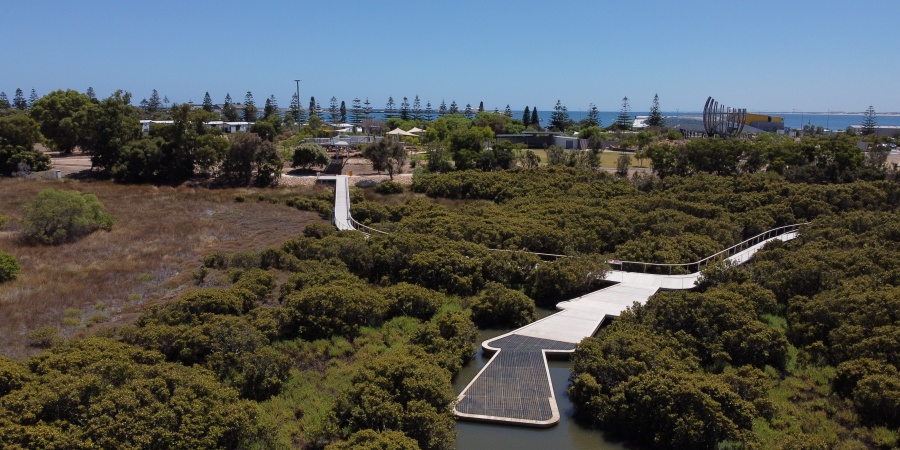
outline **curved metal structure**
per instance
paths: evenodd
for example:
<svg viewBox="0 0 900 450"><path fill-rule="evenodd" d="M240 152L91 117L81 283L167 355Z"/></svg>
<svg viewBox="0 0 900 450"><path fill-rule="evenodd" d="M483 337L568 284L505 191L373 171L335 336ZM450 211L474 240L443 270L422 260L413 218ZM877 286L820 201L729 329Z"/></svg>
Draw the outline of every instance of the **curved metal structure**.
<svg viewBox="0 0 900 450"><path fill-rule="evenodd" d="M747 114L746 109L737 109L721 105L711 97L708 97L703 112L703 122L704 128L708 136L718 136L723 138L736 137L742 132L746 121Z"/></svg>

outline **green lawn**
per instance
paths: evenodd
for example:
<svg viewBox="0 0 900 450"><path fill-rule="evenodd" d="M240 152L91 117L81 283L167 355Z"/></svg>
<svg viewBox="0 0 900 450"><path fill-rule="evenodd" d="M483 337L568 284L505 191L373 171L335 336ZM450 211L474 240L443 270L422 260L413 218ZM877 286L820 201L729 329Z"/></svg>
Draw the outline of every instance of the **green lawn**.
<svg viewBox="0 0 900 450"><path fill-rule="evenodd" d="M601 167L614 169L621 152L606 150L601 153ZM649 160L646 158L639 162L634 156L634 154L631 154L632 158L631 168L649 168ZM546 164L548 160L546 150L531 150L540 157L541 163Z"/></svg>

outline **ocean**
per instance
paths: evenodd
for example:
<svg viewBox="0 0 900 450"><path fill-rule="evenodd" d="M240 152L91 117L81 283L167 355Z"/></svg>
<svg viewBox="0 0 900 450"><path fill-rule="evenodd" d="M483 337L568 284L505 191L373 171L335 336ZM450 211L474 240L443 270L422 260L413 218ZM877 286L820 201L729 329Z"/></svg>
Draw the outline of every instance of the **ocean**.
<svg viewBox="0 0 900 450"><path fill-rule="evenodd" d="M821 126L827 129L838 130L843 130L852 125L861 125L865 116L861 113L854 114L842 113L788 113L766 112L753 112L751 113L782 117L787 128L799 129L804 125ZM878 125L891 126L900 126L900 114L876 115L876 121ZM602 126L608 126L614 122L619 113L615 111L601 111L600 115ZM702 118L702 111L690 112L681 111L675 112L661 112L665 117L689 116ZM577 122L587 117L587 111L569 111L570 118ZM539 110L538 114L543 126L549 123L552 111L543 111ZM633 117L649 115L649 112L640 111L629 114ZM521 119L522 111L514 112L513 117Z"/></svg>
<svg viewBox="0 0 900 450"><path fill-rule="evenodd" d="M759 112L753 111L751 113L783 117L785 123L785 127L799 129L804 125L821 126L827 129L836 130L844 130L851 125L861 125L865 116L861 113L797 113ZM878 125L891 126L900 126L900 114L895 113L880 115L876 115L876 121ZM605 127L614 123L619 113L618 111L600 111L601 125ZM670 111L661 113L668 118L674 118L679 116L702 117L702 111ZM538 114L542 125L546 127L549 123L553 110L539 110ZM570 118L577 122L587 117L588 111L568 111ZM632 119L636 116L647 116L650 112L642 111L632 111L630 115ZM513 111L513 118L521 119L523 111ZM376 112L371 117L382 118L383 114ZM324 114L328 118L328 113Z"/></svg>

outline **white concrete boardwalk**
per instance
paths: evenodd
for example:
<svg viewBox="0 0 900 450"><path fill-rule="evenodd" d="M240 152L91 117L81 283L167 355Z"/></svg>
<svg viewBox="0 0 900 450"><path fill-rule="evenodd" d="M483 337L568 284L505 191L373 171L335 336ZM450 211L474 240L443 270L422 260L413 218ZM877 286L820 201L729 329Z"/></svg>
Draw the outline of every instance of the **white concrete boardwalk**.
<svg viewBox="0 0 900 450"><path fill-rule="evenodd" d="M491 349L490 342L512 335L518 335L564 342L576 343L596 333L603 321L610 317L616 317L623 311L637 302L642 304L660 289L692 289L700 276L699 272L681 275L667 275L627 272L612 270L607 273L606 280L617 282L617 284L556 305L562 311L503 335L482 343L485 348ZM757 251L773 240L787 241L797 237L797 232L793 231L763 240L725 259L737 264L745 262Z"/></svg>
<svg viewBox="0 0 900 450"><path fill-rule="evenodd" d="M350 213L349 182L347 175L334 175L330 176L319 176L318 180L335 180L335 204L333 214L333 222L338 230L355 230Z"/></svg>
<svg viewBox="0 0 900 450"><path fill-rule="evenodd" d="M700 276L700 272L681 275L662 275L614 270L607 273L606 279L617 284L556 305L561 311L506 334L493 338L482 343L484 350L496 353L458 397L454 412L461 419L518 425L543 427L555 425L560 419L555 397L546 395L546 390L535 390L535 378L547 374L546 383L550 383L546 362L547 354L572 354L576 344L596 333L604 321L616 316L635 303L643 304L660 289L692 289ZM796 225L764 233L724 251L723 258L736 264L741 264L768 243L775 240L787 241L797 237ZM528 363L518 363L515 374L503 366L511 366L506 360L510 358ZM536 353L531 357L523 357L522 339L535 344L524 353ZM543 370L529 365L541 362L545 365ZM663 270L680 265L655 265ZM498 364L502 369L493 369L492 364Z"/></svg>

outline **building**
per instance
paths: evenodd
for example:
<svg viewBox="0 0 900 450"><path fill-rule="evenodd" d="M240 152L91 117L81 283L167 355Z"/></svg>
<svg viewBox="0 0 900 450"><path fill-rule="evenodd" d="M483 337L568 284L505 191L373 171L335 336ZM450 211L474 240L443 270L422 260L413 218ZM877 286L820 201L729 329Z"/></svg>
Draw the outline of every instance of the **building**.
<svg viewBox="0 0 900 450"><path fill-rule="evenodd" d="M238 132L249 132L253 123L249 122L233 122L211 121L203 123L208 127L221 129L226 134ZM171 125L175 122L171 120L140 120L143 133L149 133L152 125Z"/></svg>
<svg viewBox="0 0 900 450"><path fill-rule="evenodd" d="M747 113L746 116L745 125L765 132L777 132L784 129L784 121L782 117Z"/></svg>
<svg viewBox="0 0 900 450"><path fill-rule="evenodd" d="M900 126L875 126L875 135L880 136L893 137L900 136ZM862 134L864 127L861 125L854 125L847 128L859 134Z"/></svg>
<svg viewBox="0 0 900 450"><path fill-rule="evenodd" d="M544 149L554 145L567 149L575 150L586 148L586 143L582 142L584 140L558 132L538 131L527 131L517 134L499 134L495 136L497 142L510 142L514 144L524 144L530 149Z"/></svg>

